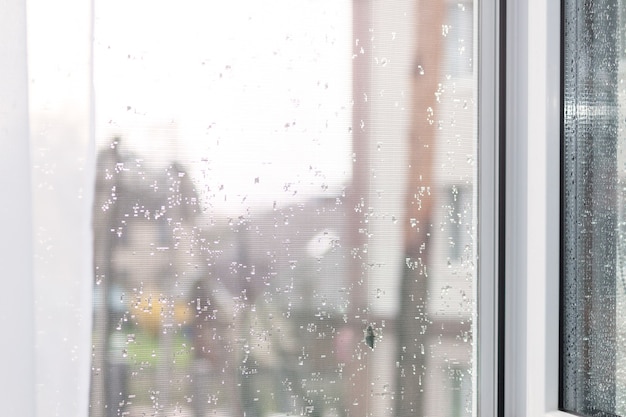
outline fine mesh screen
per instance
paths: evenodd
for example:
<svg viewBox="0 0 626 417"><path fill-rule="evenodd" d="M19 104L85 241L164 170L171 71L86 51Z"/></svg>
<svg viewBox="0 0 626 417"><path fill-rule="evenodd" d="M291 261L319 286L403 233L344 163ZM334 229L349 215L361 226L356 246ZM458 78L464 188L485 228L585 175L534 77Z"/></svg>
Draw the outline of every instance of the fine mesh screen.
<svg viewBox="0 0 626 417"><path fill-rule="evenodd" d="M319 416L476 416L475 334L477 241L475 8L473 1L303 1L96 1L94 58L98 157L96 201L94 206L95 276L91 415L262 416L304 415Z"/></svg>

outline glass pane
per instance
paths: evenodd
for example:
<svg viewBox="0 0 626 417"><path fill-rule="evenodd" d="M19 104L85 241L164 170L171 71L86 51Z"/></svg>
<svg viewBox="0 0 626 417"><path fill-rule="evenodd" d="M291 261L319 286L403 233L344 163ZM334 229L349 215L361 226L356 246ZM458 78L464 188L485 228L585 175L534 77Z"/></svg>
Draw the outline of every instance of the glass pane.
<svg viewBox="0 0 626 417"><path fill-rule="evenodd" d="M626 117L622 103L626 97L624 86L624 26L624 1L575 1L569 0L565 2L564 53L563 214L562 366L562 408L585 415L626 415L626 352L623 341L626 335L624 269L624 227L626 220L624 208L625 188L624 130Z"/></svg>
<svg viewBox="0 0 626 417"><path fill-rule="evenodd" d="M95 46L96 130L99 146L94 225L96 237L91 416L134 415L237 416L476 415L475 333L477 244L475 6L472 1L393 2L324 0L185 2L107 0L95 2Z"/></svg>

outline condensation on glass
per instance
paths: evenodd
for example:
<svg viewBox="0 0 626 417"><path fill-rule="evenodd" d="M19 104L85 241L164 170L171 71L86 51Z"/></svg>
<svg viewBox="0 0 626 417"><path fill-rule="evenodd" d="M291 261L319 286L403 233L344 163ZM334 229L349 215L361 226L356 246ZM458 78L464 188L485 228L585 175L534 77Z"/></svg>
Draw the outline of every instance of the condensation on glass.
<svg viewBox="0 0 626 417"><path fill-rule="evenodd" d="M562 257L561 408L584 415L626 415L626 350L624 342L626 334L626 274L626 214L624 202L626 198L626 159L624 155L626 118L624 106L626 69L625 17L626 1L581 1L567 0L565 4L564 34L563 149L562 160L563 166Z"/></svg>
<svg viewBox="0 0 626 417"><path fill-rule="evenodd" d="M96 133L99 144L95 206L94 318L90 410L92 416L142 415L227 416L476 415L475 329L477 244L475 6L472 1L382 1L298 0L215 2L116 1L95 1L95 67Z"/></svg>

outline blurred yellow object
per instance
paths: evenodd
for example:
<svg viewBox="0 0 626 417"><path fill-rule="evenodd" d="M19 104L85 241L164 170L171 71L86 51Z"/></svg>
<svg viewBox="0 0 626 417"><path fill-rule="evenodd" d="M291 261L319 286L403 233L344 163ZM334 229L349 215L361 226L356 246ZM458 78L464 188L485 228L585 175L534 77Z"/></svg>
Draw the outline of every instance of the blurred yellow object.
<svg viewBox="0 0 626 417"><path fill-rule="evenodd" d="M153 297L152 295L142 297L138 297L133 303L131 307L131 313L134 315L136 322L141 329L151 334L157 334L159 330L162 321L163 307L158 298Z"/></svg>
<svg viewBox="0 0 626 417"><path fill-rule="evenodd" d="M193 319L194 315L191 307L189 303L183 300L176 300L175 303L174 314L174 318L175 324L179 326L183 326L190 325Z"/></svg>
<svg viewBox="0 0 626 417"><path fill-rule="evenodd" d="M137 325L144 331L151 334L156 334L162 331L163 326L170 324L175 327L185 326L190 324L193 318L193 314L188 302L184 300L178 300L174 302L173 317L172 316L172 310L169 304L170 299L161 295L157 297L149 295L144 297L137 297L131 308L131 313L135 318Z"/></svg>

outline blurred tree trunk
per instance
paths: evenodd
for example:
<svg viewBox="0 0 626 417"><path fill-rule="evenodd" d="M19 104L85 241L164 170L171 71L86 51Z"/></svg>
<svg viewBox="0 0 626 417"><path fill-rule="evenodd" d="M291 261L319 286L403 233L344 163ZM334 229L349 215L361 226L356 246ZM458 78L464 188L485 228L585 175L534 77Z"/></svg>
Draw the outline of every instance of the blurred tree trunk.
<svg viewBox="0 0 626 417"><path fill-rule="evenodd" d="M406 197L406 220L404 246L406 262L404 266L400 292L400 307L397 325L398 335L396 398L396 416L421 416L424 412L424 388L427 372L425 360L429 344L426 337L429 320L427 309L428 270L430 249L428 240L432 223L433 204L436 200L437 187L434 170L436 150L437 116L436 93L440 79L443 41L442 30L446 4L444 0L422 0L417 3L415 11L416 48L413 52L414 60L412 79L412 123L409 139L409 164Z"/></svg>
<svg viewBox="0 0 626 417"><path fill-rule="evenodd" d="M108 304L111 282L113 275L111 264L113 248L113 242L111 230L115 228L118 212L117 197L122 189L116 170L117 163L122 162L115 141L111 148L103 149L98 155L96 165L96 176L93 212L94 262L95 295L93 309L92 361L90 395L90 417L105 417L107 413L107 383L109 370L108 365L108 340L110 324Z"/></svg>
<svg viewBox="0 0 626 417"><path fill-rule="evenodd" d="M367 328L363 321L368 318L367 303L367 285L364 266L367 262L365 248L367 243L365 235L369 190L370 153L369 149L371 139L368 130L370 123L370 106L365 97L370 94L373 53L371 46L372 10L372 0L353 0L353 42L352 46L353 70L352 92L353 102L351 130L353 159L352 184L346 195L346 213L348 225L347 243L351 253L349 260L350 303L348 309L349 321L343 330L344 334L341 343L345 345L350 356L342 359L346 360L343 372L344 384L344 407L347 416L365 416L369 397L366 357L361 350L367 346L361 342L364 338L363 329Z"/></svg>

